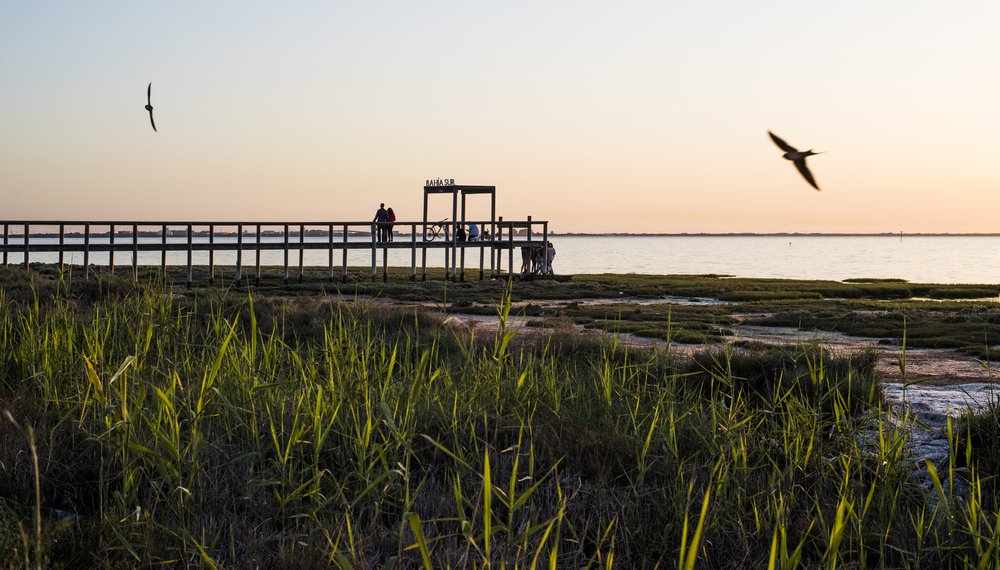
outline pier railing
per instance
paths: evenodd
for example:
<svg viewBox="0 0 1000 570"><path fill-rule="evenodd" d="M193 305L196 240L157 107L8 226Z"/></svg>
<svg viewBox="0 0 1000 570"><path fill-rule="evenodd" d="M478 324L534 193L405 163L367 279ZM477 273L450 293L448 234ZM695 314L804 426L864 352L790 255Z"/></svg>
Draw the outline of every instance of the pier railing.
<svg viewBox="0 0 1000 570"><path fill-rule="evenodd" d="M168 267L186 266L188 284L192 281L194 267L207 266L210 281L214 283L217 271L235 267L233 278L236 284L251 276L259 282L262 270L269 267L282 266L284 281L290 280L290 267L297 261L298 280L302 281L308 251L311 258L309 267L326 265L329 280L348 280L348 251L370 251L370 274L373 281L378 280L380 264L382 280L387 280L389 251L410 251L410 279L426 279L428 252L443 252L446 277L452 280L465 280L467 252L479 253L478 278L483 279L488 269L490 277L502 276L503 254L507 254L507 275L514 275L514 251L524 248L543 248L548 240L548 221L505 220L501 217L497 220L477 220L425 222L397 221L391 225L390 240L380 239L381 224L367 221L333 222L246 222L74 221L0 221L2 240L1 247L3 266L19 263L30 272L31 262L56 264L61 268L81 265L85 279L100 261L113 273L116 268L130 267L133 277L138 278L139 267L158 266L165 276ZM486 233L475 241L461 241L457 230L460 222L464 229L473 222ZM542 272L547 274L547 257L542 253ZM326 251L325 265L316 259Z"/></svg>

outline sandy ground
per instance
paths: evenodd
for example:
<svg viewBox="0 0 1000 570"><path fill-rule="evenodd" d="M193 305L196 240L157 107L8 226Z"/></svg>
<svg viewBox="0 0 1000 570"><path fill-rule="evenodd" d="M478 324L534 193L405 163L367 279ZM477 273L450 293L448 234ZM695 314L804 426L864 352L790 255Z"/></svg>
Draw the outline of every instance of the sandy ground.
<svg viewBox="0 0 1000 570"><path fill-rule="evenodd" d="M887 344L879 338L857 337L823 331L810 331L784 327L768 327L745 325L731 327L733 334L727 336L728 341L757 341L773 344L819 343L835 352L851 352L874 346L881 352L878 367L886 382L918 382L922 386L944 386L975 383L990 384L997 383L1000 389L1000 363L986 363L952 349L907 349L904 354L901 347ZM457 326L471 328L486 335L495 332L500 322L496 316L449 313L449 322ZM666 343L662 340L621 334L619 340L634 346L666 348ZM542 320L538 317L511 315L511 326L519 327L519 334L539 334L541 330L526 325L532 321ZM704 350L706 345L672 343L669 349L686 356ZM586 332L581 326L578 331ZM905 366L899 366L902 359Z"/></svg>

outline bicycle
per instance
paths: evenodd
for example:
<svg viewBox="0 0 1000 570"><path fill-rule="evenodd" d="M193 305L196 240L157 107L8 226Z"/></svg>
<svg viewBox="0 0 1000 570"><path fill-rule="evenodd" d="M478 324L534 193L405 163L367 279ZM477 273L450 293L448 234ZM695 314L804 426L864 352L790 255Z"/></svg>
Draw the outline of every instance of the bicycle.
<svg viewBox="0 0 1000 570"><path fill-rule="evenodd" d="M445 228L445 222L449 219L445 218L438 222L425 226L425 236L424 234L425 241L434 241L437 237L441 235Z"/></svg>

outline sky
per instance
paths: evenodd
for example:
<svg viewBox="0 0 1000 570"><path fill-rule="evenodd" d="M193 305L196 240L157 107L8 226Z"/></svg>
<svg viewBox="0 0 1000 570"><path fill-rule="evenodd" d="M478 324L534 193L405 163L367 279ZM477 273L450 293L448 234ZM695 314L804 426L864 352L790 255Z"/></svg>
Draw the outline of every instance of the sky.
<svg viewBox="0 0 1000 570"><path fill-rule="evenodd" d="M393 207L400 221L420 220L425 179L452 178L461 184L496 185L498 216L548 221L553 232L984 232L1000 232L1000 33L1000 1L738 1L282 2L37 1L0 3L0 181L6 220L243 221L370 221L380 202ZM799 149L826 151L808 161L822 192L812 190L766 135L770 129ZM470 196L468 218L489 217L489 200ZM432 196L430 218L451 216L450 199ZM157 131L153 132L144 106L150 81Z"/></svg>

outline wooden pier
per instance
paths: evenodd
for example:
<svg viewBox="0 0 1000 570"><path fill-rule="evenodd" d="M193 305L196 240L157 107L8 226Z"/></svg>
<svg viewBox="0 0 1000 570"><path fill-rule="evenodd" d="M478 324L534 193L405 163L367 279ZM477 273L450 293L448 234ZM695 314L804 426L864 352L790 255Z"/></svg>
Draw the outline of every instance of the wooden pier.
<svg viewBox="0 0 1000 570"><path fill-rule="evenodd" d="M520 256L520 247L543 248L548 240L548 222L531 220L505 221L502 217L495 220L426 221L426 216L421 222L396 222L393 227L394 241L378 241L377 223L365 221L331 222L80 221L0 221L3 231L1 248L3 264L20 263L29 271L33 261L55 263L63 270L69 254L82 257L82 266L84 278L89 278L94 254L107 254L108 271L127 267L137 279L139 267L158 266L165 276L168 267L186 266L188 283L192 282L195 252L207 252L207 265L210 281L214 282L218 270L217 255L223 253L235 256L235 274L232 279L237 283L251 277L258 283L263 269L274 265L262 265L262 252L283 252L281 266L286 283L290 278L293 265L297 260L298 281L302 281L306 251L327 250L328 279L346 281L348 274L348 252L352 250L370 250L370 274L373 281L378 280L380 265L382 280L388 279L388 253L394 250L409 250L411 280L427 280L427 253L443 253L445 274L449 280L465 281L467 269L473 272L478 266L478 278L514 275L515 251ZM459 241L456 229L475 222L490 238L480 241ZM168 261L168 253L179 253L184 261ZM507 268L503 270L505 252Z"/></svg>

